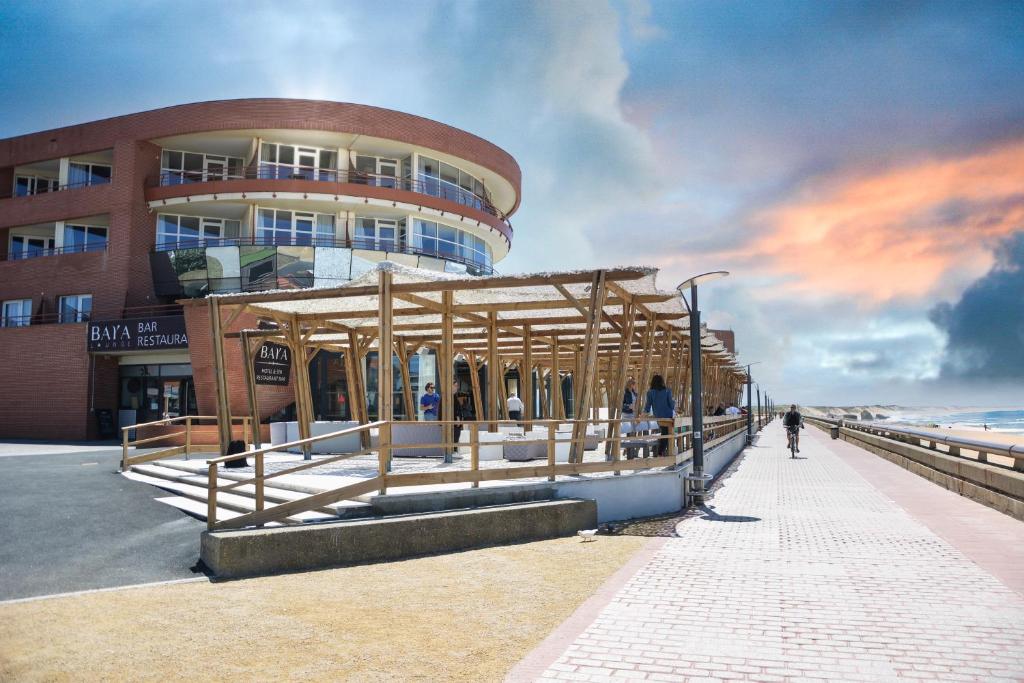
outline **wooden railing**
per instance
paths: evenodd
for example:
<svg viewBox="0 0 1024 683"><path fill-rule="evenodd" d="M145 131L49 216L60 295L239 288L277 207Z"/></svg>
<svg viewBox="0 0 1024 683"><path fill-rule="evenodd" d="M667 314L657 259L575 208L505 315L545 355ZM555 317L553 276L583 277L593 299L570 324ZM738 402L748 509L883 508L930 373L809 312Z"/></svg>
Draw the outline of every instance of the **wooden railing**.
<svg viewBox="0 0 1024 683"><path fill-rule="evenodd" d="M807 420L831 427L838 427L862 432L934 450L956 457L1020 471L1024 471L1024 446L989 441L970 439L952 435L944 435L938 432L906 427L897 427L870 422L862 423L824 418L807 418ZM1013 460L1013 465L1009 466L987 460L992 454ZM975 452L978 456L974 458L963 455L962 450Z"/></svg>
<svg viewBox="0 0 1024 683"><path fill-rule="evenodd" d="M217 421L217 416L186 415L178 417L164 419L122 427L122 448L121 471L127 471L131 466L183 454L190 457L194 449L193 438L194 428L204 422L211 422L215 425ZM174 446L155 451L129 456L129 448L184 436L184 445ZM138 438L139 430L149 427L179 425L184 426L180 431L166 432L142 438L130 439L130 433L134 430ZM242 424L243 440L247 440L250 433L250 417L244 416L232 418L232 424Z"/></svg>
<svg viewBox="0 0 1024 683"><path fill-rule="evenodd" d="M690 418L684 416L662 422L673 426L668 435L646 434L641 437L655 443L667 441L665 455L627 460L621 458L621 443L634 437L621 435L621 419L561 420L436 421L428 423L390 422L380 421L232 455L207 460L208 504L207 523L210 530L254 526L282 520L297 514L376 491L382 494L389 488L413 486L468 483L475 488L483 481L509 480L546 477L553 482L557 476L604 472L635 471L675 467L690 459L685 455L692 449L692 432L688 429ZM433 472L397 474L391 472L392 457L401 450L430 448L445 451L468 446L464 443L437 441L426 443L394 443L391 437L391 426L410 424L446 426L460 424L469 431L469 469L449 469ZM377 474L372 478L269 507L265 506L264 489L267 480L307 470L373 452L377 453ZM532 432L547 432L542 439L523 439L527 442L542 440L546 446L545 464L480 469L480 428L495 424L522 426ZM307 446L329 439L366 433L373 429L379 430L378 445L355 451L304 462L269 474L265 474L265 456L269 453ZM255 487L255 510L226 520L217 520L217 494L248 485ZM558 425L606 425L612 435L597 439L611 441L610 451L605 460L584 462L583 457L587 436L585 428L559 433ZM706 439L705 448L710 449L747 429L747 416L730 416L723 418L706 418L705 433L714 432L714 439ZM218 474L220 465L240 457L254 458L254 477L220 484ZM570 462L557 463L557 444L570 443ZM767 420L754 420L755 428L759 429Z"/></svg>

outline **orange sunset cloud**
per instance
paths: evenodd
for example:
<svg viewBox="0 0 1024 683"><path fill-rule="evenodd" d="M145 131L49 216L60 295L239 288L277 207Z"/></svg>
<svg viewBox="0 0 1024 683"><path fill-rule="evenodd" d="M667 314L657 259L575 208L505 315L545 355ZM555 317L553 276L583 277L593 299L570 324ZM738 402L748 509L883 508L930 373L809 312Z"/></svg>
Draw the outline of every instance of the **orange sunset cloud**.
<svg viewBox="0 0 1024 683"><path fill-rule="evenodd" d="M993 245L1003 236L1024 229L1024 141L1017 141L979 153L953 159L931 160L875 174L843 177L809 185L797 199L758 213L754 221L765 233L739 251L722 255L749 262L756 259L769 272L793 276L784 286L788 291L826 295L852 295L871 303L949 293L948 288L982 274L991 264Z"/></svg>

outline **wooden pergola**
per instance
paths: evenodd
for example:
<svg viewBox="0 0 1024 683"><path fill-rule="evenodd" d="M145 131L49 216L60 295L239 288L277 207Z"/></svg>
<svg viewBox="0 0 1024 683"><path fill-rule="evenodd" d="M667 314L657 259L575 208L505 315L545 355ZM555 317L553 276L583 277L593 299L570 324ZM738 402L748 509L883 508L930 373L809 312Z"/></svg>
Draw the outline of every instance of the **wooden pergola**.
<svg viewBox="0 0 1024 683"><path fill-rule="evenodd" d="M655 269L638 267L486 277L446 274L383 262L353 281L338 287L210 296L209 300L217 391L217 413L222 455L231 439L225 352L225 341L237 339L244 355L250 416L260 415L252 359L254 349L267 340L288 346L292 354L296 412L300 439L309 439L313 412L308 363L321 349L342 353L352 414L362 425L369 422L365 357L369 352L387 350L397 359L405 406L413 405L409 358L423 347L436 353L441 392L441 420L446 443L452 440L453 382L457 358L469 364L473 403L479 419L500 420L505 412L505 373L517 369L525 408L523 421L568 418L560 389L562 377L573 376L574 443L581 442L587 426L581 419L598 419L598 408L607 405L610 419L618 419L626 381L635 378L642 396L654 373L661 375L677 400L677 412L689 414L689 323L677 292L657 289ZM736 400L746 376L715 336L702 332L704 406ZM378 361L378 414L383 444L395 418L391 387L396 387L392 363ZM262 322L261 328L232 333L223 332L243 313L255 314ZM534 411L535 377L541 388L539 410ZM253 442L260 447L258 419L253 419ZM486 388L479 386L479 369L485 370ZM573 449L573 461L582 460L582 449ZM608 448L618 450L617 434Z"/></svg>

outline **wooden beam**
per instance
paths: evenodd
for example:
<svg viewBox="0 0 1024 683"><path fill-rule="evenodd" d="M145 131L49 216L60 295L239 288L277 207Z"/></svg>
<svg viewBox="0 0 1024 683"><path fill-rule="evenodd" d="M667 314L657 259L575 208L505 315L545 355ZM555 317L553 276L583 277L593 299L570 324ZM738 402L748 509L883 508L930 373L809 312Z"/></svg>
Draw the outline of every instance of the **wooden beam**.
<svg viewBox="0 0 1024 683"><path fill-rule="evenodd" d="M213 346L214 368L217 405L218 432L220 451L221 456L226 455L232 436L232 423L229 403L221 319L220 305L218 297L208 298Z"/></svg>
<svg viewBox="0 0 1024 683"><path fill-rule="evenodd" d="M258 403L252 352L251 345L247 332L243 331L240 339L243 356L249 410L252 420L252 443L257 450L262 448L260 430L260 413Z"/></svg>
<svg viewBox="0 0 1024 683"><path fill-rule="evenodd" d="M379 273L378 288L379 311L378 322L379 353L378 364L378 420L383 423L379 429L379 474L383 476L391 469L391 426L393 419L393 387L391 354L393 343L391 326L393 321L392 282L392 271L381 269ZM382 496L386 491L386 485L382 484L380 490Z"/></svg>
<svg viewBox="0 0 1024 683"><path fill-rule="evenodd" d="M603 271L597 271L591 289L589 312L591 318L583 353L584 367L577 408L575 412L576 420L573 427L573 438L571 458L575 462L582 462L584 451L587 423L583 421L586 417L593 391L593 384L596 371L598 342L601 319L600 312L604 305L606 295L605 276ZM578 379L574 377L574 385Z"/></svg>

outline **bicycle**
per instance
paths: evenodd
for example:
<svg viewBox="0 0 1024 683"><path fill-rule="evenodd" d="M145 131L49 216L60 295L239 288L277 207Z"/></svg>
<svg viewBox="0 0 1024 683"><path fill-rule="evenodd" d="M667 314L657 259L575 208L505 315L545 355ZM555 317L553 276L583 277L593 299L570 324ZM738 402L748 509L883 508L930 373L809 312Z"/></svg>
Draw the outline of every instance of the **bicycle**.
<svg viewBox="0 0 1024 683"><path fill-rule="evenodd" d="M797 444L797 437L800 426L788 426L787 429L788 446L791 453L791 457L795 459L798 451Z"/></svg>

